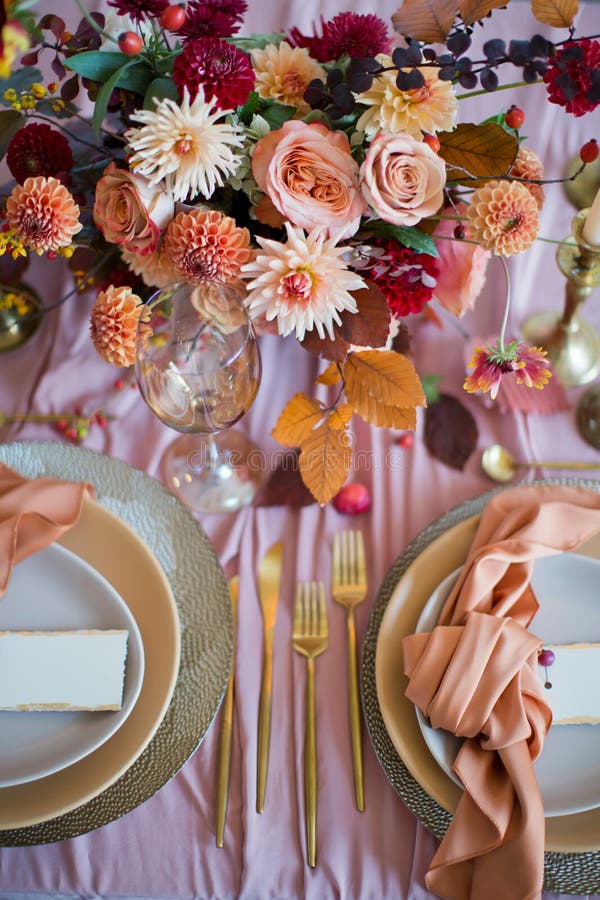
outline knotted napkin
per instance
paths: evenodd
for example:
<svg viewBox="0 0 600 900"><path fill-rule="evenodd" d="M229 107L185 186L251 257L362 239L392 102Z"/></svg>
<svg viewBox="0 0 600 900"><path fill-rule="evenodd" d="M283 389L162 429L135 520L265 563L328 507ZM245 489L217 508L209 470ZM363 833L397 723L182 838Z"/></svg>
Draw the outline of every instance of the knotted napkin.
<svg viewBox="0 0 600 900"><path fill-rule="evenodd" d="M0 462L0 598L5 594L11 574L13 565L49 545L76 524L80 516L85 495L94 493L92 487L84 483L71 483L52 478L27 479Z"/></svg>
<svg viewBox="0 0 600 900"><path fill-rule="evenodd" d="M544 700L543 688L536 675L537 655L543 643L526 629L539 607L529 584L535 559L575 549L600 530L600 494L582 488L563 486L525 486L498 493L485 507L468 557L440 615L438 625L431 633L410 635L403 640L405 674L410 678L406 695L430 719L431 725L465 738L452 767L465 788L449 828L426 875L427 888L448 900L529 900L541 896L544 865L544 811L533 766L551 723L551 712Z"/></svg>

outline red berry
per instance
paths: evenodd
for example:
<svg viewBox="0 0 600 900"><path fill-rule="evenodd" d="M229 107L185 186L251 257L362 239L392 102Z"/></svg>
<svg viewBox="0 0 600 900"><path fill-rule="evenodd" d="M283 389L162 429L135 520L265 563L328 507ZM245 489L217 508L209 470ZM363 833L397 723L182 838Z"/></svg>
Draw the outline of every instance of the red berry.
<svg viewBox="0 0 600 900"><path fill-rule="evenodd" d="M105 428L107 425L107 421L105 417L100 413L98 412L95 417L96 422L100 428Z"/></svg>
<svg viewBox="0 0 600 900"><path fill-rule="evenodd" d="M343 487L334 498L333 503L338 512L348 515L356 515L366 511L371 507L371 499L368 489L363 485L359 483L349 483Z"/></svg>
<svg viewBox="0 0 600 900"><path fill-rule="evenodd" d="M118 46L122 53L132 56L137 55L143 47L143 42L141 37L137 34L131 31L127 31L120 35L118 41Z"/></svg>
<svg viewBox="0 0 600 900"><path fill-rule="evenodd" d="M60 432L65 432L67 427L67 423L65 419L59 419L56 423L56 429Z"/></svg>
<svg viewBox="0 0 600 900"><path fill-rule="evenodd" d="M440 149L441 144L439 140L436 135L430 134L425 134L423 137L423 142L426 143L436 154Z"/></svg>
<svg viewBox="0 0 600 900"><path fill-rule="evenodd" d="M114 388L117 390L121 390L124 388L125 384L123 379L119 378L115 380L114 384Z"/></svg>
<svg viewBox="0 0 600 900"><path fill-rule="evenodd" d="M587 164L594 162L598 158L600 151L597 140L595 139L591 139L582 146L580 150L580 157L583 162Z"/></svg>
<svg viewBox="0 0 600 900"><path fill-rule="evenodd" d="M49 250L46 255L49 260L54 260L58 257L56 252L57 251Z"/></svg>
<svg viewBox="0 0 600 900"><path fill-rule="evenodd" d="M453 233L455 238L459 240L463 240L465 237L465 231L462 225L460 224L455 227L455 228Z"/></svg>
<svg viewBox="0 0 600 900"><path fill-rule="evenodd" d="M65 436L70 439L74 441L78 439L78 432L76 428L72 426L65 430Z"/></svg>
<svg viewBox="0 0 600 900"><path fill-rule="evenodd" d="M399 446L406 448L412 448L414 444L414 435L410 432L406 432L398 437L395 442Z"/></svg>
<svg viewBox="0 0 600 900"><path fill-rule="evenodd" d="M541 651L538 655L538 664L545 667L550 667L555 662L555 656L554 651L547 649Z"/></svg>
<svg viewBox="0 0 600 900"><path fill-rule="evenodd" d="M186 19L186 11L184 7L180 5L170 5L163 10L160 16L160 22L162 27L170 31L176 31L182 27Z"/></svg>
<svg viewBox="0 0 600 900"><path fill-rule="evenodd" d="M523 110L513 105L508 110L505 115L505 121L509 128L517 130L522 126L525 119L525 114Z"/></svg>

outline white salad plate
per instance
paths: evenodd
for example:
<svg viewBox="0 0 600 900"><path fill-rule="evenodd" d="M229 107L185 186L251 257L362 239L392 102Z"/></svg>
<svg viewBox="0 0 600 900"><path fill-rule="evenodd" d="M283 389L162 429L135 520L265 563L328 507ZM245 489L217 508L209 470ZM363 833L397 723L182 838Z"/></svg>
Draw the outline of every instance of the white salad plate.
<svg viewBox="0 0 600 900"><path fill-rule="evenodd" d="M122 707L117 711L86 712L38 711L0 711L0 789L44 778L69 766L96 750L118 730L130 714L140 693L144 675L144 650L141 635L133 615L120 595L96 569L66 548L54 543L14 566L6 594L0 601L0 630L34 630L127 629L128 639Z"/></svg>

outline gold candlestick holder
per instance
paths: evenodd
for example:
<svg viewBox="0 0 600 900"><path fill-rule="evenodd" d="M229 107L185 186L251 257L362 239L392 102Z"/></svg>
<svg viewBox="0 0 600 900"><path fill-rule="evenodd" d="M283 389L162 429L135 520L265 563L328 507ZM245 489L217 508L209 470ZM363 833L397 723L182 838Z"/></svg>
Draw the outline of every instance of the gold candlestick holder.
<svg viewBox="0 0 600 900"><path fill-rule="evenodd" d="M573 387L589 383L600 373L600 338L595 328L579 316L579 307L600 283L600 245L589 244L583 237L582 233L589 209L581 209L572 221L572 236L559 245L556 255L558 266L567 279L563 313L545 312L536 315L527 320L522 327L523 334L527 341L537 346L543 346L547 352L555 373L565 387Z"/></svg>

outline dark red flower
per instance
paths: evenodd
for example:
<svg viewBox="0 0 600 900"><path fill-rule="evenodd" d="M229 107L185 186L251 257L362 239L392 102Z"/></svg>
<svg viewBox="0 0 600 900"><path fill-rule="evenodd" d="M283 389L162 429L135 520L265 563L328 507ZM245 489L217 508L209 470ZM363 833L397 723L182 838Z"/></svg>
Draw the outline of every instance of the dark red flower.
<svg viewBox="0 0 600 900"><path fill-rule="evenodd" d="M244 104L254 87L255 79L254 73L247 55L232 44L212 37L203 37L187 43L174 64L173 77L181 97L186 87L192 101L197 94L200 85L202 85L206 99L215 98L216 104L220 109L233 109Z"/></svg>
<svg viewBox="0 0 600 900"><path fill-rule="evenodd" d="M186 8L186 20L184 24L177 32L184 44L190 40L206 36L220 38L230 37L238 32L248 5L246 0L190 0Z"/></svg>
<svg viewBox="0 0 600 900"><path fill-rule="evenodd" d="M73 166L73 159L69 142L63 135L46 124L33 123L19 129L10 141L7 151L7 164L14 178L19 184L23 184L28 177L38 176L64 178Z"/></svg>
<svg viewBox="0 0 600 900"><path fill-rule="evenodd" d="M592 79L592 71L600 72L600 44L597 40L588 39L567 43L563 48L558 50L544 75L550 102L563 106L567 112L579 117L595 109L600 103L600 92L597 87L600 77L596 74L594 83Z"/></svg>
<svg viewBox="0 0 600 900"><path fill-rule="evenodd" d="M169 4L171 0L108 0L108 5L116 9L120 15L128 15L133 21L137 23L148 18L159 18L161 13Z"/></svg>
<svg viewBox="0 0 600 900"><path fill-rule="evenodd" d="M375 282L385 296L391 311L396 318L421 311L426 303L431 299L440 270L438 259L428 254L422 254L401 245L395 239L379 243L385 250L385 259L377 261L376 268L369 273L369 277Z"/></svg>
<svg viewBox="0 0 600 900"><path fill-rule="evenodd" d="M294 27L290 32L290 40L294 46L307 47L311 56L321 62L336 60L345 55L353 57L373 57L380 53L391 53L391 42L385 21L375 14L360 14L349 12L342 12L326 23L321 16L321 26L322 36L304 36Z"/></svg>

